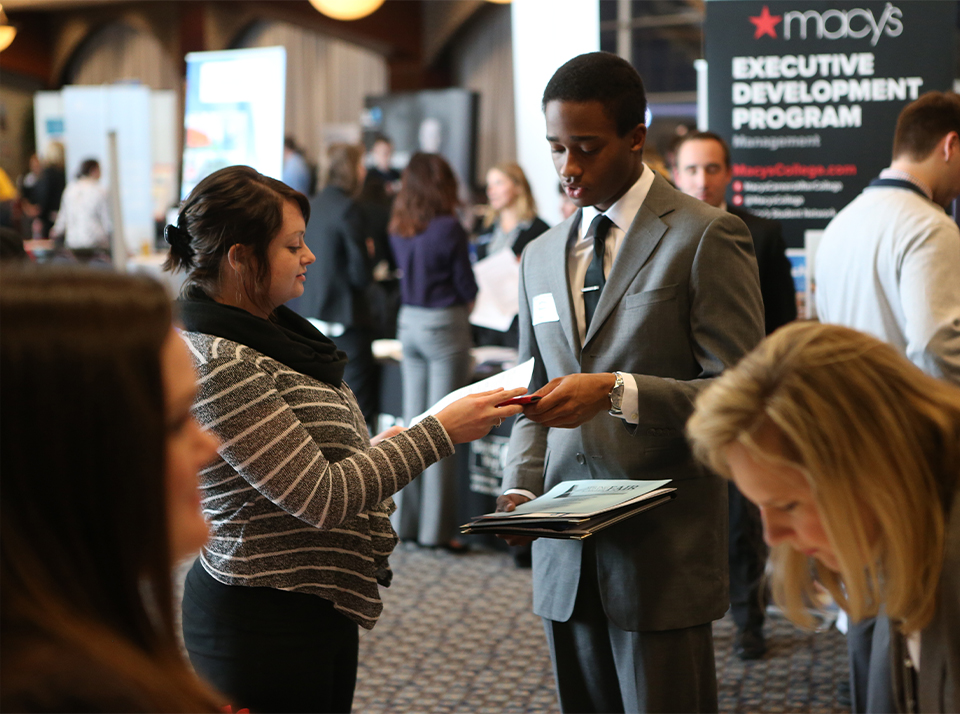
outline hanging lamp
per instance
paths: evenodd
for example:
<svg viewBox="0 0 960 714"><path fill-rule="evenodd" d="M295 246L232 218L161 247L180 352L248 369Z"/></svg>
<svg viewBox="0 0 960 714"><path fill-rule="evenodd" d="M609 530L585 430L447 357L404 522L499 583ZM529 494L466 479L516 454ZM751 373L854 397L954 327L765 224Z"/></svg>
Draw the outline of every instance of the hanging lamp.
<svg viewBox="0 0 960 714"><path fill-rule="evenodd" d="M384 0L310 0L311 5L321 13L334 19L347 21L359 19L370 15L383 4Z"/></svg>
<svg viewBox="0 0 960 714"><path fill-rule="evenodd" d="M0 52L6 49L13 41L16 35L17 31L15 27L9 24L5 13L4 13L2 5L0 5Z"/></svg>

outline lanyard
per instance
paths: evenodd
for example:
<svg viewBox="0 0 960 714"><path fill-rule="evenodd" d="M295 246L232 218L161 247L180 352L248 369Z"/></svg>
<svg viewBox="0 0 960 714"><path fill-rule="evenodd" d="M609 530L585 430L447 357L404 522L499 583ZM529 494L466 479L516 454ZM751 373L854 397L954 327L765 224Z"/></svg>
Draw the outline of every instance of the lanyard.
<svg viewBox="0 0 960 714"><path fill-rule="evenodd" d="M901 188L910 190L929 200L929 196L919 187L911 182L906 180L894 178L876 178L869 183L868 187L880 187Z"/></svg>

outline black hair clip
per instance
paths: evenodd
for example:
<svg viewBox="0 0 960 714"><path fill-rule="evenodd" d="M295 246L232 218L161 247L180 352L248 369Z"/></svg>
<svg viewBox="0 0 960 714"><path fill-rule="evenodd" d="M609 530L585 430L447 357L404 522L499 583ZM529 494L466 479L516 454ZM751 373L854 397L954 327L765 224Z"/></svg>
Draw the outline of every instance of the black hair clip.
<svg viewBox="0 0 960 714"><path fill-rule="evenodd" d="M194 251L190 243L190 235L175 225L167 225L164 229L164 239L176 252L182 256L189 258L194 255Z"/></svg>

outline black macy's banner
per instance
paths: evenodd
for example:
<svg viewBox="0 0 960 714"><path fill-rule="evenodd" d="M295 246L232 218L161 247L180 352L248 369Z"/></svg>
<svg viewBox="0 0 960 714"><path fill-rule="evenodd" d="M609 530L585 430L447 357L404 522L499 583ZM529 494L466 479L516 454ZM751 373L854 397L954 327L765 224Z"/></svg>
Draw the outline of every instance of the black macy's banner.
<svg viewBox="0 0 960 714"><path fill-rule="evenodd" d="M709 129L727 138L732 148L733 179L727 201L759 215L782 221L787 246L802 247L807 230L820 230L889 163L893 132L900 109L926 91L952 89L955 62L956 2L939 0L820 2L813 0L712 0L706 4L705 38Z"/></svg>

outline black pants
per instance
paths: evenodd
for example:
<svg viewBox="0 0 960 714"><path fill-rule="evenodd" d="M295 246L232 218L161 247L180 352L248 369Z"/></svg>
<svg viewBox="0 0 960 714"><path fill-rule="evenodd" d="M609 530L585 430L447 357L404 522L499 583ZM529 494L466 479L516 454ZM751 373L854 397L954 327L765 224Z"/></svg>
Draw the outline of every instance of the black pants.
<svg viewBox="0 0 960 714"><path fill-rule="evenodd" d="M313 595L283 591L277 589L223 585L208 575L197 559L187 576L183 601L183 633L190 659L198 674L226 696L234 709L249 708L251 712L350 712L356 681L358 657L358 629L356 624L333 608L332 602Z"/></svg>
<svg viewBox="0 0 960 714"><path fill-rule="evenodd" d="M766 606L763 587L763 578L768 550L763 540L763 529L759 510L740 493L733 482L729 482L728 498L729 508L729 551L730 595L732 615L738 629L760 631L764 623Z"/></svg>

